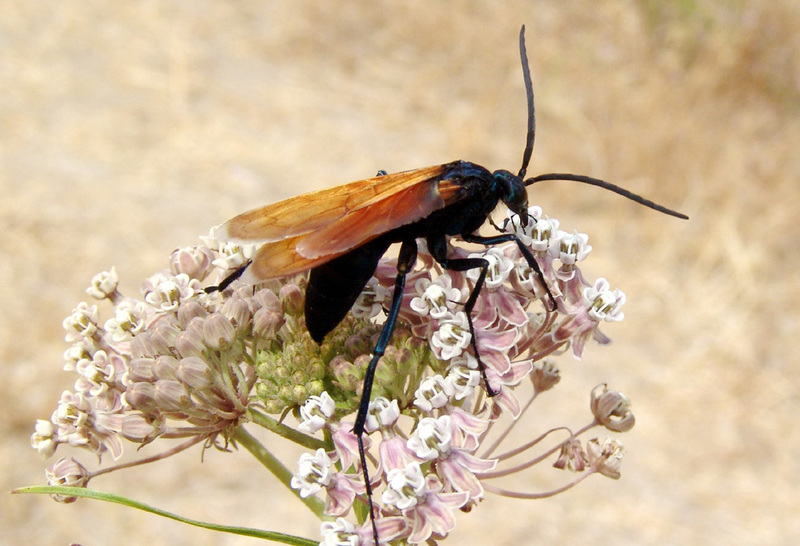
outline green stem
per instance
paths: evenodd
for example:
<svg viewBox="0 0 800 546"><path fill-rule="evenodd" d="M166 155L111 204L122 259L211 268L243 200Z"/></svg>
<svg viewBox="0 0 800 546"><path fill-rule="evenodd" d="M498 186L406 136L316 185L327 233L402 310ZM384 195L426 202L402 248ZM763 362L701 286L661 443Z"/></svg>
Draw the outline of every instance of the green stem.
<svg viewBox="0 0 800 546"><path fill-rule="evenodd" d="M295 546L316 546L318 541L271 531L266 531L258 529L222 525L190 519L116 494L77 487L49 486L31 486L16 489L11 491L12 494L33 493L89 498L123 505L194 526L206 529L233 534L270 540Z"/></svg>
<svg viewBox="0 0 800 546"><path fill-rule="evenodd" d="M291 441L309 449L314 450L322 448L330 451L331 446L325 442L302 433L281 423L277 420L251 408L250 413L253 422Z"/></svg>
<svg viewBox="0 0 800 546"><path fill-rule="evenodd" d="M331 519L324 514L324 504L319 498L312 496L305 498L300 497L299 492L291 487L292 473L270 452L254 437L241 426L238 426L233 433L233 439L239 444L249 451L258 460L274 475L318 517L322 520Z"/></svg>

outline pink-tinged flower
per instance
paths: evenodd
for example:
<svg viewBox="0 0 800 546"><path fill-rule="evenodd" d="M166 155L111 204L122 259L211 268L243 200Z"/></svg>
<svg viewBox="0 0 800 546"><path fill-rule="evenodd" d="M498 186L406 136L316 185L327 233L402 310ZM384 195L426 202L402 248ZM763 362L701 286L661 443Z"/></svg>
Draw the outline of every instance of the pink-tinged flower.
<svg viewBox="0 0 800 546"><path fill-rule="evenodd" d="M125 438L130 441L142 444L150 443L166 431L166 424L156 416L139 413L127 413L123 419L121 434Z"/></svg>
<svg viewBox="0 0 800 546"><path fill-rule="evenodd" d="M350 522L340 517L332 522L322 522L321 527L322 540L319 546L374 546L373 530L369 521L357 528ZM404 518L397 516L390 516L386 517L378 517L375 522L381 542L387 544L398 538L407 531L407 524Z"/></svg>
<svg viewBox="0 0 800 546"><path fill-rule="evenodd" d="M437 460L436 467L439 474L451 488L457 491L469 491L471 501L481 498L483 494L483 488L475 473L487 472L494 469L497 461L480 459L471 455L461 448L454 446L453 435L454 428L450 415L444 415L436 419L430 418L423 418L408 441L408 445L415 455L424 461Z"/></svg>
<svg viewBox="0 0 800 546"><path fill-rule="evenodd" d="M57 434L60 441L66 442L73 446L84 447L100 455L107 450L111 453L114 459L118 459L122 454L123 450L121 440L118 434L122 425L122 405L119 397L107 395L99 397L87 397L83 394L64 391L61 396L58 407L51 417L51 421L57 428Z"/></svg>
<svg viewBox="0 0 800 546"><path fill-rule="evenodd" d="M587 466L588 458L579 440L575 438L567 441L562 444L559 456L553 466L559 469L566 469L575 472L583 472Z"/></svg>
<svg viewBox="0 0 800 546"><path fill-rule="evenodd" d="M277 332L285 323L285 316L283 312L282 305L275 293L267 289L261 289L249 300L254 309L252 331L254 335L266 339L274 337Z"/></svg>
<svg viewBox="0 0 800 546"><path fill-rule="evenodd" d="M610 478L617 480L620 476L621 461L624 454L624 447L618 440L611 438L606 438L602 443L596 438L587 441L587 453L590 466L597 472Z"/></svg>
<svg viewBox="0 0 800 546"><path fill-rule="evenodd" d="M98 324L99 318L99 313L96 305L89 306L86 302L81 302L63 322L62 324L66 332L65 340L68 342L80 342L84 340L97 340L102 336L102 332L99 328Z"/></svg>
<svg viewBox="0 0 800 546"><path fill-rule="evenodd" d="M181 302L203 292L201 285L197 279L192 279L187 275L182 273L175 276L170 277L163 274L156 274L144 283L143 289L145 294L144 298L147 303L155 308L165 312L176 312Z"/></svg>
<svg viewBox="0 0 800 546"><path fill-rule="evenodd" d="M460 311L440 320L438 330L434 332L430 340L431 347L441 360L449 360L460 355L470 345L471 337L467 316L463 311Z"/></svg>
<svg viewBox="0 0 800 546"><path fill-rule="evenodd" d="M221 314L227 318L235 329L248 331L252 318L252 311L246 298L242 296L236 291L233 296L225 300L220 310ZM181 309L186 306L182 305ZM207 314L202 317L206 318Z"/></svg>
<svg viewBox="0 0 800 546"><path fill-rule="evenodd" d="M298 430L308 434L312 434L325 427L334 414L335 410L335 402L327 392L323 392L320 396L310 396L299 410L302 422L298 425Z"/></svg>
<svg viewBox="0 0 800 546"><path fill-rule="evenodd" d="M332 432L331 436L338 459L341 464L342 471L346 471L352 467L357 469L360 468L360 462L358 454L358 438L352 431L353 425L342 422L338 427L332 427ZM362 438L364 443L365 451L371 447L371 438L365 434Z"/></svg>
<svg viewBox="0 0 800 546"><path fill-rule="evenodd" d="M423 379L415 393L414 405L418 408L425 412L431 412L434 408L438 409L447 405L452 397L455 393L455 386L452 381L437 374Z"/></svg>
<svg viewBox="0 0 800 546"><path fill-rule="evenodd" d="M597 386L592 390L590 407L597 422L608 429L615 432L626 432L635 426L635 418L631 409L630 400L621 392L607 389L607 385L603 384Z"/></svg>
<svg viewBox="0 0 800 546"><path fill-rule="evenodd" d="M338 472L333 474L332 478L326 488L326 503L324 511L326 515L335 516L341 516L347 514L352 506L357 494L365 494L366 489L361 474L347 474L342 472Z"/></svg>
<svg viewBox="0 0 800 546"><path fill-rule="evenodd" d="M49 485L72 487L85 487L89 480L90 475L86 468L73 458L61 458L46 469L46 476ZM50 496L58 502L65 503L70 503L75 501L78 497L54 494Z"/></svg>
<svg viewBox="0 0 800 546"><path fill-rule="evenodd" d="M534 368L530 376L534 389L537 394L548 390L555 386L560 380L560 372L557 363L551 359L544 359L533 363Z"/></svg>
<svg viewBox="0 0 800 546"><path fill-rule="evenodd" d="M492 398L493 403L492 408L492 419L497 418L500 414L502 410L509 412L515 419L519 416L521 409L518 399L511 388L516 386L522 379L528 376L533 366L531 358L522 360L509 361L509 368L504 374L498 374L493 367L487 367L486 372L489 383L495 391L499 391L499 394Z"/></svg>
<svg viewBox="0 0 800 546"><path fill-rule="evenodd" d="M175 249L170 258L170 270L174 276L182 273L187 275L191 278L201 281L213 270L212 262L214 259L214 254L209 248L197 245Z"/></svg>
<svg viewBox="0 0 800 546"><path fill-rule="evenodd" d="M187 357L179 360L174 369L176 378L192 390L198 390L210 387L213 383L216 374L207 361L197 357Z"/></svg>
<svg viewBox="0 0 800 546"><path fill-rule="evenodd" d="M97 300L110 299L113 301L118 297L117 287L118 287L119 278L114 267L109 270L97 274L92 278L90 286L86 289L86 293Z"/></svg>
<svg viewBox="0 0 800 546"><path fill-rule="evenodd" d="M599 344L608 344L611 340L598 330L598 325L603 320L613 322L621 321L624 317L621 307L625 301L625 294L618 290L610 291L608 282L604 278L599 278L592 287L584 288L582 304L575 306L567 306L567 316L555 331L551 332L548 337L553 344L557 346L571 340L573 354L577 359L581 358L586 342L591 335Z"/></svg>
<svg viewBox="0 0 800 546"><path fill-rule="evenodd" d="M119 355L115 353L110 354L100 349L94 353L91 360L83 359L76 363L75 372L80 375L75 384L75 390L93 396L100 396L110 389L123 390L121 376L126 372L126 365L124 359Z"/></svg>
<svg viewBox="0 0 800 546"><path fill-rule="evenodd" d="M458 407L452 407L449 415L451 424L453 428L453 445L467 452L474 452L480 444L481 437L485 432L489 425L489 420L478 416L463 409Z"/></svg>
<svg viewBox="0 0 800 546"><path fill-rule="evenodd" d="M433 475L424 476L418 462L412 462L404 469L395 469L387 475L387 487L382 496L383 502L400 510L412 529L406 541L411 544L419 544L433 537L444 538L456 525L454 511L467 503L469 499L469 492L442 493L443 486L437 477Z"/></svg>
<svg viewBox="0 0 800 546"><path fill-rule="evenodd" d="M402 436L397 435L394 431L384 431L382 440L378 447L380 457L377 474L385 474L395 469L401 468L405 468L410 462L418 460L414 453L409 447L406 439Z"/></svg>
<svg viewBox="0 0 800 546"><path fill-rule="evenodd" d="M497 328L518 327L525 325L529 320L527 314L519 296L505 286L501 289L484 292L479 299L479 307L478 314L474 317L476 323L482 322L491 325L498 323Z"/></svg>

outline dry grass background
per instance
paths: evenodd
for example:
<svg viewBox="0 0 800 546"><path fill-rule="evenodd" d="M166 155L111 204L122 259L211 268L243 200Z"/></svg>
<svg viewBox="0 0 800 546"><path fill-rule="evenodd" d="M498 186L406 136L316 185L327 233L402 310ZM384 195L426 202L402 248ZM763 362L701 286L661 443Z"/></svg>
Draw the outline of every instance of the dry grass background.
<svg viewBox="0 0 800 546"><path fill-rule="evenodd" d="M517 52L518 27L525 22L538 108L538 139L531 172L569 171L603 177L690 214L690 223L670 219L593 188L560 183L535 187L530 196L566 228L589 232L594 251L586 265L589 277L605 276L628 294L627 321L604 329L616 342L610 348L589 347L582 363L561 358L563 383L530 419L537 426L575 409L584 421L587 389L606 380L632 397L638 425L622 438L628 449L620 482L598 478L554 499L527 503L490 496L473 513L461 515L453 544L553 544L583 542L627 544L787 544L800 542L800 404L797 216L800 211L800 4L792 0L681 2L630 1L362 2L31 2L6 0L0 6L0 280L5 302L0 310L1 489L41 482L43 464L27 446L34 419L48 416L71 379L61 371L62 319L82 298L84 286L95 272L116 264L125 291L136 294L140 280L165 265L168 254L237 212L293 194L362 178L381 170L396 171L463 158L493 168L517 169L522 151L526 108ZM167 462L109 477L94 484L192 517L316 536L318 524L245 454L208 453L202 465L196 451ZM4 495L0 501L0 542L11 544L250 544L102 503L56 504L45 498ZM517 484L533 492L551 484L534 471Z"/></svg>

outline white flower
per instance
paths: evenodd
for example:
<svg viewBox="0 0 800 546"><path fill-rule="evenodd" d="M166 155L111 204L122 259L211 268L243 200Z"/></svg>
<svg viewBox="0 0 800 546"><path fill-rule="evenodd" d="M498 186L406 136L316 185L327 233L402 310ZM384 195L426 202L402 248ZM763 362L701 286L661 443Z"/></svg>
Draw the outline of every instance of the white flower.
<svg viewBox="0 0 800 546"><path fill-rule="evenodd" d="M320 448L313 454L305 453L300 456L298 467L298 472L291 478L291 487L300 491L300 497L306 498L317 493L323 488L331 484L333 476L331 461L324 449Z"/></svg>
<svg viewBox="0 0 800 546"><path fill-rule="evenodd" d="M436 419L428 417L421 419L413 434L407 443L408 447L413 451L416 456L425 461L436 459L441 455L449 452L452 444L452 427L450 415L443 415Z"/></svg>
<svg viewBox="0 0 800 546"><path fill-rule="evenodd" d="M386 477L387 487L382 496L382 501L386 504L394 506L400 510L404 510L414 507L425 493L426 489L425 479L419 463L415 462L411 462L404 468L398 468L390 470Z"/></svg>
<svg viewBox="0 0 800 546"><path fill-rule="evenodd" d="M583 294L584 302L588 309L588 315L598 322L603 320L611 322L618 322L624 320L624 313L620 310L626 299L625 293L617 289L610 291L610 286L607 280L603 278L598 278L593 287L588 287L583 290Z"/></svg>
<svg viewBox="0 0 800 546"><path fill-rule="evenodd" d="M430 343L435 352L437 352L440 359L445 360L449 360L462 354L463 350L469 346L471 341L471 335L467 316L465 312L460 311L449 317L439 322L439 329L432 335Z"/></svg>
<svg viewBox="0 0 800 546"><path fill-rule="evenodd" d="M298 429L306 433L311 434L323 428L334 414L335 408L335 403L327 392L323 392L320 396L310 396L300 408L300 414L302 421L298 426Z"/></svg>
<svg viewBox="0 0 800 546"><path fill-rule="evenodd" d="M438 374L425 378L420 384L415 393L414 405L424 411L429 412L436 408L444 407L449 401L455 392L455 387L448 375L447 379Z"/></svg>

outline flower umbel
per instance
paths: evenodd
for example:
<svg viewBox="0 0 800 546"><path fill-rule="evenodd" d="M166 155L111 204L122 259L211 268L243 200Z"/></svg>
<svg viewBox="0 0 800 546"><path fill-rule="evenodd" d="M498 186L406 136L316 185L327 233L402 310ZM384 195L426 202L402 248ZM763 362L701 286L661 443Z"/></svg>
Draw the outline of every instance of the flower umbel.
<svg viewBox="0 0 800 546"><path fill-rule="evenodd" d="M351 313L318 346L306 331L304 311L305 275L264 282L253 287L236 280L221 293L207 293L204 287L218 283L253 257L253 247L218 242L212 233L202 244L173 251L167 268L144 281L139 298L123 295L115 269L95 276L88 291L98 304L80 303L64 321L67 343L64 370L75 374L73 390L65 390L49 420L38 420L31 438L32 447L46 458L65 446L118 460L127 443L165 445L159 455L91 472L73 458L62 457L47 469L49 483L82 487L101 474L158 460L198 444L223 450L240 443L256 456L319 516L337 519L323 523L321 544L374 544L353 421L360 404L363 380L395 283L397 260L384 258ZM618 478L622 448L615 440L583 442L579 437L594 426L624 433L635 424L627 397L602 385L590 393L591 422L575 430L560 426L501 454L495 453L537 397L556 388L562 373L553 357L569 350L580 358L590 337L602 344L610 342L597 328L600 322L622 321L625 295L602 278L589 284L578 267L591 251L586 234L561 232L558 222L532 206L527 227L513 217L507 223L536 258L548 291L513 242L477 253L456 247L449 250L459 258L482 256L491 265L471 315L474 337L463 305L474 289L478 271L444 271L422 247L416 269L408 273L398 324L377 367L364 439L380 543L415 544L444 539L455 527L458 515L473 508L489 492L524 498L549 497L594 473ZM559 468L580 474L572 483L550 492L507 491L493 481L527 469L548 458ZM307 449L298 462L281 466L261 454L269 451L245 431L244 426L261 426ZM532 454L546 438L564 430L568 434L559 444ZM486 377L497 396L488 397L481 377ZM557 310L550 310L548 290L556 298ZM161 440L184 438L178 447ZM57 500L70 503L75 497L54 495ZM525 454L525 460L512 466L511 459ZM291 477L285 467L298 469Z"/></svg>

